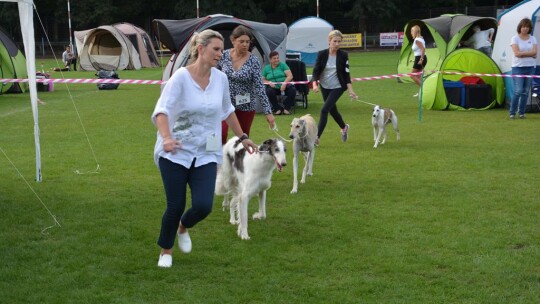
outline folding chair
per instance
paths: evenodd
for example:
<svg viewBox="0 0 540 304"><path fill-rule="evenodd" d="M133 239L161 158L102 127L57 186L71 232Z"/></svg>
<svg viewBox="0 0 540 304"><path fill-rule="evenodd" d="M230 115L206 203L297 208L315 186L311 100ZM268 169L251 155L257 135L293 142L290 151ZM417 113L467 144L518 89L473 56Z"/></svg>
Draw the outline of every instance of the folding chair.
<svg viewBox="0 0 540 304"><path fill-rule="evenodd" d="M308 81L307 76L305 63L299 60L286 60L286 63L289 67L293 75L293 81ZM295 108L299 102L305 110L308 106L308 101L309 87L307 83L305 84L295 84L295 86L297 93L295 100Z"/></svg>

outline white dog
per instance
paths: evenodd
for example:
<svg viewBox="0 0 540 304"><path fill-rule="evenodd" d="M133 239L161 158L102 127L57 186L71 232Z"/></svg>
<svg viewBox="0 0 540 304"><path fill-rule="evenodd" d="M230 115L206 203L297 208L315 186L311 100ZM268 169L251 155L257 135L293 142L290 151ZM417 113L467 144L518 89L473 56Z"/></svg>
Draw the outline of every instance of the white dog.
<svg viewBox="0 0 540 304"><path fill-rule="evenodd" d="M290 193L297 193L298 189L298 178L297 174L298 170L298 158L300 151L303 154L305 163L304 170L303 168L301 183L305 183L306 179L306 175L312 175L313 164L315 151L315 143L317 136L318 129L315 120L308 114L298 118L294 118L292 122L289 137L294 140L293 145L294 156L293 161L293 187Z"/></svg>
<svg viewBox="0 0 540 304"><path fill-rule="evenodd" d="M283 167L286 166L286 146L281 140L273 139L269 139L259 146L259 152L251 154L247 152L237 137L233 137L223 146L223 163L218 173L215 192L216 194L225 196L224 207L229 204L228 199L228 194L231 193L232 197L230 201L230 224L238 224L238 234L241 239L246 240L250 238L248 234L248 208L249 200L256 195L259 195L259 211L253 215L253 219L266 219L266 192L271 186L271 179L273 171L276 167L281 173Z"/></svg>
<svg viewBox="0 0 540 304"><path fill-rule="evenodd" d="M372 115L372 120L374 139L375 142L374 147L376 149L379 143L384 144L386 140L386 125L391 122L393 127L397 134L397 140L400 141L400 133L398 127L398 118L394 112L394 111L388 108L384 109L377 105L374 108ZM380 140L381 134L383 138L381 143Z"/></svg>

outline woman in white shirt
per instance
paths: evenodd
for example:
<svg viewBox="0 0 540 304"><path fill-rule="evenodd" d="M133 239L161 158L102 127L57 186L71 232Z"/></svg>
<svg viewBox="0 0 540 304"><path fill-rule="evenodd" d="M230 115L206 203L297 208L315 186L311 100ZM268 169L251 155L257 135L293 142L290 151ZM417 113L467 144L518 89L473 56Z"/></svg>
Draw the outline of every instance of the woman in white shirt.
<svg viewBox="0 0 540 304"><path fill-rule="evenodd" d="M527 18L523 18L519 23L517 27L517 35L513 36L511 40L511 45L514 56L512 60L512 75L533 75L535 71L537 51L537 41L535 37L531 35L532 29L532 21ZM528 98L529 89L532 83L532 78L513 77L513 95L510 107L510 119L514 119L517 111L519 115L519 118L525 118L525 110Z"/></svg>
<svg viewBox="0 0 540 304"><path fill-rule="evenodd" d="M186 254L191 251L191 240L187 230L208 216L212 209L217 167L222 162L221 121L225 120L235 134L240 137L241 143L250 152L256 151L257 147L242 131L230 99L228 78L224 73L215 68L222 55L224 46L222 35L212 30L206 30L199 33L195 33L190 41L191 53L194 62L177 70L166 84L152 114L152 121L158 127L157 139L154 150L154 158L162 177L166 198L167 206L162 218L161 232L157 243L162 248L157 267L172 267L172 249L177 233L179 249ZM187 184L191 189L192 206L185 213Z"/></svg>
<svg viewBox="0 0 540 304"><path fill-rule="evenodd" d="M421 31L420 26L416 25L411 28L411 35L414 40L412 46L412 50L415 56L414 65L413 63L412 73L417 73L423 70L427 63L427 57L425 53L425 41L421 35ZM421 84L421 75L412 75L411 77L419 87ZM416 93L413 97L416 97L420 94Z"/></svg>

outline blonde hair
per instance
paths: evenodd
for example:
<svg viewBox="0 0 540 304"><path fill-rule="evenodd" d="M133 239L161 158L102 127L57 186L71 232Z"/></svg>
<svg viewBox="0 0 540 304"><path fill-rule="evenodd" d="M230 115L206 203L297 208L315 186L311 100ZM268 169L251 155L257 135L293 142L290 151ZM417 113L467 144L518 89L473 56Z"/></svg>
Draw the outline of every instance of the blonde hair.
<svg viewBox="0 0 540 304"><path fill-rule="evenodd" d="M212 38L217 38L221 40L222 41L224 41L223 36L218 32L210 29L206 29L199 33L197 32L194 33L190 40L190 49L191 61L195 61L198 57L199 53L198 52L198 45L207 46Z"/></svg>
<svg viewBox="0 0 540 304"><path fill-rule="evenodd" d="M338 30L332 30L328 35L328 39L331 40L331 39L336 37L343 38L343 34Z"/></svg>
<svg viewBox="0 0 540 304"><path fill-rule="evenodd" d="M413 38L416 38L421 36L421 30L420 26L416 25L415 25L411 28L411 31L415 32L414 33L413 35L412 33Z"/></svg>

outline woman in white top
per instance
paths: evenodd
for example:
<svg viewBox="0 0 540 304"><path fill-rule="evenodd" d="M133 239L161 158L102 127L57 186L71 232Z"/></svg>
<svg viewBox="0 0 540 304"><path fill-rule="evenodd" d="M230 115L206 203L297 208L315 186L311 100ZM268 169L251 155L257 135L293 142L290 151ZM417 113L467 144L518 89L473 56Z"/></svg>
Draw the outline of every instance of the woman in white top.
<svg viewBox="0 0 540 304"><path fill-rule="evenodd" d="M523 18L519 23L517 27L517 35L513 36L511 40L511 45L514 56L512 60L512 75L533 75L535 71L537 51L537 42L535 37L531 35L532 29L532 21L527 18ZM514 118L517 110L520 118L525 118L525 110L527 102L529 90L532 83L532 78L525 78L513 77L513 95L510 107L510 119Z"/></svg>
<svg viewBox="0 0 540 304"><path fill-rule="evenodd" d="M161 232L157 243L162 248L157 267L172 267L172 248L178 233L178 246L183 253L191 252L191 241L187 230L208 216L212 209L217 167L222 161L221 123L224 119L238 137L241 143L250 153L257 150L257 146L244 134L237 119L230 99L228 78L224 73L215 68L222 55L224 45L222 35L211 29L194 34L190 42L191 53L194 62L177 70L166 84L152 114L152 121L158 127L157 139L154 150L154 159L160 171L166 196L167 206L162 218ZM185 213L187 185L190 186L192 205Z"/></svg>
<svg viewBox="0 0 540 304"><path fill-rule="evenodd" d="M425 41L421 35L421 31L420 26L416 25L411 28L411 35L414 40L412 46L412 50L415 56L414 65L413 63L412 73L417 73L423 70L427 63L427 57L425 53ZM421 84L421 75L412 75L411 77L419 87ZM418 93L413 96L417 98Z"/></svg>

